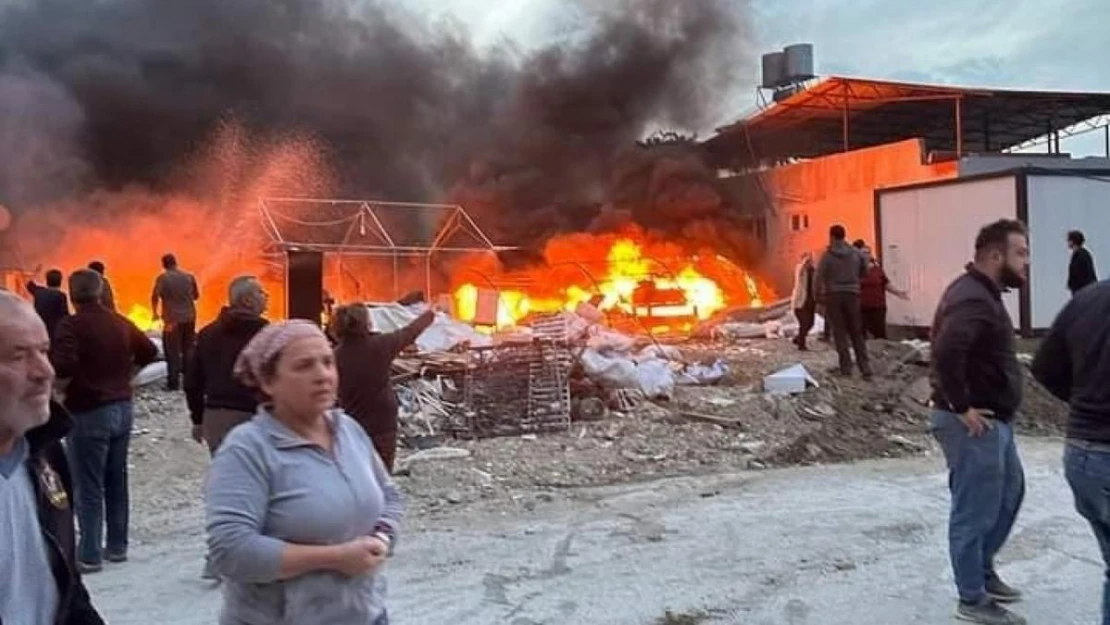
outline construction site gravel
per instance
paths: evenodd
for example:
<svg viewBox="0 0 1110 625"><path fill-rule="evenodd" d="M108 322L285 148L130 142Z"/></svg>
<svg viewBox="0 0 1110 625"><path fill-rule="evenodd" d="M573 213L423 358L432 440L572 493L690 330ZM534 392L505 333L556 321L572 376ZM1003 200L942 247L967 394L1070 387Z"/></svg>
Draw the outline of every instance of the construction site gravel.
<svg viewBox="0 0 1110 625"><path fill-rule="evenodd" d="M932 448L928 430L928 380L920 346L892 341L872 341L869 346L877 376L872 381L830 375L837 356L831 346L814 340L811 352L798 352L788 340L688 341L680 346L688 360L726 360L731 373L713 386L679 386L668 402L643 402L628 412L605 411L589 422L575 421L566 432L471 440L442 440L440 447L417 452L400 450L397 479L408 499L409 523L419 528L466 507L502 514L534 510L560 498L573 498L576 489L682 476L918 455ZM139 539L200 528L198 504L208 460L204 448L189 439L189 422L182 397L154 390L142 390L138 396L132 455L133 517ZM1027 435L1060 435L1067 409L1029 377L1018 430ZM762 376L797 363L804 364L818 385L796 395L770 395L762 392Z"/></svg>

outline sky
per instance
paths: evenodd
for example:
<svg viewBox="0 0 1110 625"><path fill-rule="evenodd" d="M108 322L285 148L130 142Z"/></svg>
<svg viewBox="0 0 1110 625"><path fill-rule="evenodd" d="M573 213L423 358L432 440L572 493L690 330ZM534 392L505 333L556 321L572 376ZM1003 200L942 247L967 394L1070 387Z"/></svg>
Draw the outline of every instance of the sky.
<svg viewBox="0 0 1110 625"><path fill-rule="evenodd" d="M798 42L814 43L817 73L948 84L1018 88L1110 92L1110 65L1105 54L1110 37L1110 0L821 0L736 0L737 6L749 5L753 41L746 48L752 51L750 79L730 92L720 125L736 120L754 107L760 53ZM549 43L567 36L567 0L407 0L414 10L464 22L480 46L508 40L524 48ZM1062 149L1078 154L1104 151L1101 132L1063 141Z"/></svg>

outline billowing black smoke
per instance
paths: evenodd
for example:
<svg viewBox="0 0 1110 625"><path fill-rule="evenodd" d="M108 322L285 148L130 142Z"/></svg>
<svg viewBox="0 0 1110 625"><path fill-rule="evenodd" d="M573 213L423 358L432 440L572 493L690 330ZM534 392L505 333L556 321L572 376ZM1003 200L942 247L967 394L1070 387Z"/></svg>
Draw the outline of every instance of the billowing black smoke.
<svg viewBox="0 0 1110 625"><path fill-rule="evenodd" d="M219 124L231 118L251 134L309 133L327 147L329 162L343 194L397 200L464 202L502 239L537 241L557 230L582 229L621 213L649 228L675 222L674 201L655 205L646 190L689 156L646 156L633 145L653 127L700 130L713 120L748 53L743 8L734 0L616 0L570 3L575 35L555 46L524 53L507 46L479 52L459 25L430 25L400 8L402 0L96 0L0 0L0 145L0 202L16 207L59 199L51 196L140 185L159 190L177 185L180 168L201 150ZM683 167L678 179L712 187L711 173ZM718 219L724 199L703 201L698 218ZM648 186L633 193L626 188L634 178ZM633 209L619 205L633 195L639 198ZM33 147L11 160L12 148Z"/></svg>

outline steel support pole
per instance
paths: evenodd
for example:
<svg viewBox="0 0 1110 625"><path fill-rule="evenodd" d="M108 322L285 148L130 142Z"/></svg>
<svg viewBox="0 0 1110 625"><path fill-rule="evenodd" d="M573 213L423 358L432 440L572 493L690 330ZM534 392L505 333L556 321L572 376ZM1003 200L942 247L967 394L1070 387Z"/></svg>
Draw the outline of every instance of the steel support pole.
<svg viewBox="0 0 1110 625"><path fill-rule="evenodd" d="M963 158L963 143L962 120L962 99L958 97L955 100L955 121L956 135L955 139L957 159Z"/></svg>

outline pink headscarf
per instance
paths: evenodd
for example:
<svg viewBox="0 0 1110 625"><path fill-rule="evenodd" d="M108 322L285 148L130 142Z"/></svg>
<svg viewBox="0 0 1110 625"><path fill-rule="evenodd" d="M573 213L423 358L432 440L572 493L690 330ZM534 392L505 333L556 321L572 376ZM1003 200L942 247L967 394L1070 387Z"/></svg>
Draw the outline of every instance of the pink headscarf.
<svg viewBox="0 0 1110 625"><path fill-rule="evenodd" d="M269 324L256 334L238 356L233 371L235 378L248 387L261 388L263 376L261 370L269 363L289 344L302 338L327 338L316 324L305 320L290 320Z"/></svg>

